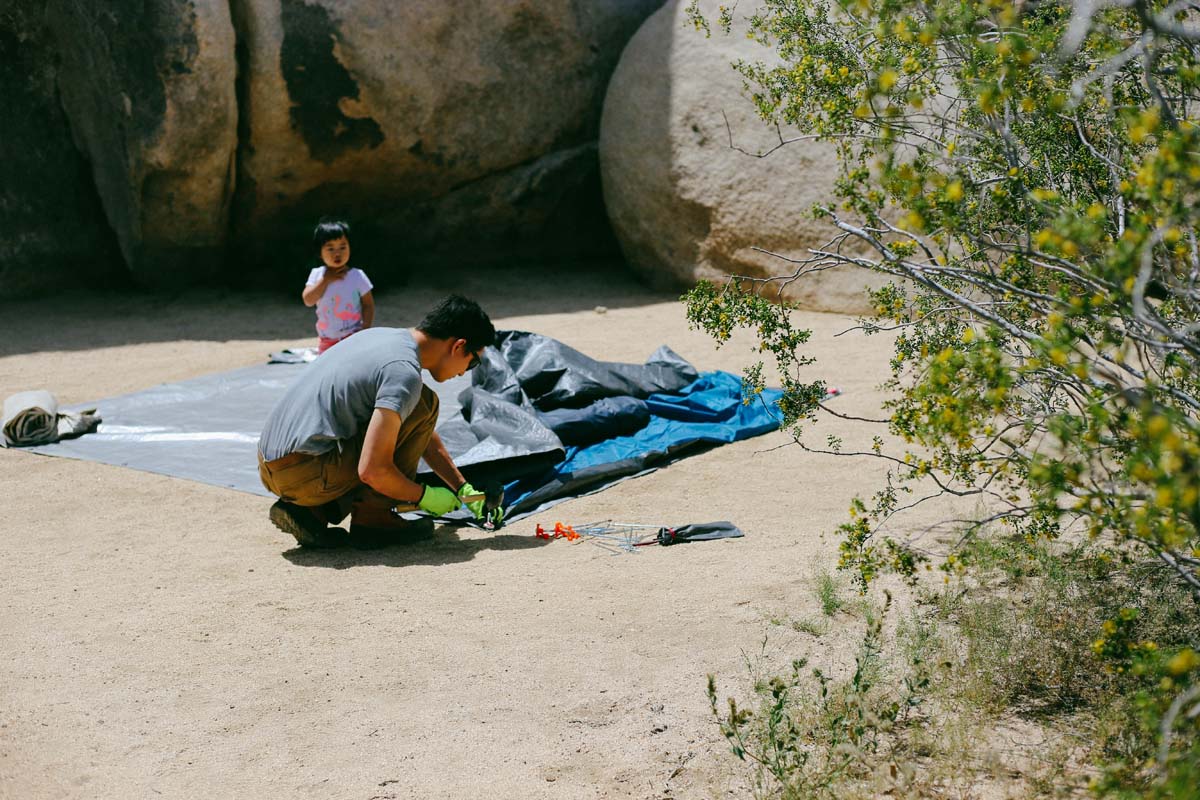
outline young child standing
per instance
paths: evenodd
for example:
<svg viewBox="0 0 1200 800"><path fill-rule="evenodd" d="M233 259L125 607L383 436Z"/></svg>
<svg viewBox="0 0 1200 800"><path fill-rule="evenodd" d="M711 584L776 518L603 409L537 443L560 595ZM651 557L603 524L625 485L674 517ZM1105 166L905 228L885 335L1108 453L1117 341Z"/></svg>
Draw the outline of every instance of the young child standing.
<svg viewBox="0 0 1200 800"><path fill-rule="evenodd" d="M314 246L323 265L312 269L301 296L306 306L316 306L317 321L316 326L319 339L318 353L322 353L339 341L363 329L371 327L375 309L372 293L373 286L363 270L349 267L350 249L350 227L346 222L339 220L322 220L315 228L313 236Z"/></svg>

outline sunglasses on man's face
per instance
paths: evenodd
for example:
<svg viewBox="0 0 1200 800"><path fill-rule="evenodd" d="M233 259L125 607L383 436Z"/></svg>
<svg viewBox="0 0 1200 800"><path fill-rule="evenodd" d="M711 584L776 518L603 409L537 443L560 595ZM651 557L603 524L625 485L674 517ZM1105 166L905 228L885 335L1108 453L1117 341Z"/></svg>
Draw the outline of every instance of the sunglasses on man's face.
<svg viewBox="0 0 1200 800"><path fill-rule="evenodd" d="M470 359L465 371L469 371L478 366L481 362L481 355L482 349L478 352L470 354ZM462 343L462 352L468 352L466 340L460 340Z"/></svg>

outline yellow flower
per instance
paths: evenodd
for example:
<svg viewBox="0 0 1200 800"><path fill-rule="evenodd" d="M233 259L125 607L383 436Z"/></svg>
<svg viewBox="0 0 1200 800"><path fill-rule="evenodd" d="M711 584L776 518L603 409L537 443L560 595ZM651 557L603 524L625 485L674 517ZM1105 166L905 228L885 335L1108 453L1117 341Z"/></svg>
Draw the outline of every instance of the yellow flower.
<svg viewBox="0 0 1200 800"><path fill-rule="evenodd" d="M1168 661L1167 666L1168 671L1175 675L1181 675L1200 667L1200 655L1197 655L1191 648L1185 648L1178 653Z"/></svg>
<svg viewBox="0 0 1200 800"><path fill-rule="evenodd" d="M1154 437L1158 437L1166 433L1170 427L1170 421L1164 416L1160 414L1151 417L1147 422L1146 428L1148 433Z"/></svg>

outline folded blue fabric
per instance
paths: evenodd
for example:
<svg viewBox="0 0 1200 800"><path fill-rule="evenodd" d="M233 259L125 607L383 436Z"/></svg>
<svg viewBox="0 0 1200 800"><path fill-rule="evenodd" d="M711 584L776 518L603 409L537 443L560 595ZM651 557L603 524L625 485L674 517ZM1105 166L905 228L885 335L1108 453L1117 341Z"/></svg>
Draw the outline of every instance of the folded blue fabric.
<svg viewBox="0 0 1200 800"><path fill-rule="evenodd" d="M636 433L609 439L584 447L568 447L564 459L546 472L512 482L505 487L506 504L511 516L526 513L556 499L590 492L622 478L662 465L688 447L738 441L775 430L781 425L777 405L783 391L769 388L747 403L743 398L741 377L724 372L708 372L676 394L653 394L645 401L650 414L650 422Z"/></svg>

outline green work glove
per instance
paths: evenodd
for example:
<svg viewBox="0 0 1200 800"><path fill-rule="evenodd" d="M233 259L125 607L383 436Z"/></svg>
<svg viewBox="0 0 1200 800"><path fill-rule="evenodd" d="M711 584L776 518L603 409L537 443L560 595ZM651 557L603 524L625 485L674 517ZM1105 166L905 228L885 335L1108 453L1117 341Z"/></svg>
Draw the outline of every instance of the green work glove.
<svg viewBox="0 0 1200 800"><path fill-rule="evenodd" d="M472 513L476 519L482 519L484 515L485 499L469 502L463 501L463 503ZM477 490L467 481L460 488L457 493L457 496L460 500L468 495L483 494Z"/></svg>
<svg viewBox="0 0 1200 800"><path fill-rule="evenodd" d="M498 529L502 526L505 515L504 509L501 506L491 511L486 521L492 525L493 530Z"/></svg>
<svg viewBox="0 0 1200 800"><path fill-rule="evenodd" d="M452 491L447 488L426 486L418 504L419 508L435 516L442 516L459 508L462 504Z"/></svg>

